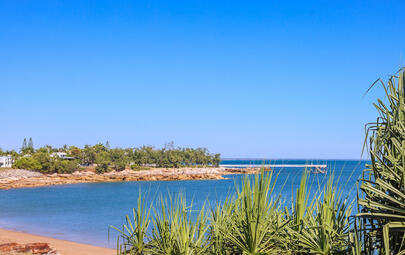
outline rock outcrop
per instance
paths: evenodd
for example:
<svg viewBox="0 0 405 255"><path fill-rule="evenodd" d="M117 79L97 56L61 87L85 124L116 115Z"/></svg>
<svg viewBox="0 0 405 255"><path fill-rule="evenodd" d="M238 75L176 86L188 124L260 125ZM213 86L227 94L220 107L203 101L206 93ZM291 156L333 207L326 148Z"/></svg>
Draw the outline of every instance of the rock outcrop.
<svg viewBox="0 0 405 255"><path fill-rule="evenodd" d="M22 169L6 169L8 170L4 170L0 171L0 179L11 178L19 179L24 178L39 177L44 175L38 172L30 171Z"/></svg>
<svg viewBox="0 0 405 255"><path fill-rule="evenodd" d="M0 244L0 255L59 255L59 253L58 253L46 243L32 243L24 244L10 243L6 243L4 244Z"/></svg>
<svg viewBox="0 0 405 255"><path fill-rule="evenodd" d="M96 174L91 171L77 171L71 174L52 174L46 175L30 171L22 170L7 170L0 173L7 172L7 174L0 175L0 189L22 188L29 187L33 187L48 186L66 184L102 182L140 181L153 181L162 180L166 181L173 180L183 180L224 179L223 175L242 173L254 173L258 171L257 169L252 169L248 170L244 169L226 169L222 167L214 168L210 167L204 168L181 168L177 169L155 168L148 170L135 171L128 169L119 172L113 171L102 174Z"/></svg>

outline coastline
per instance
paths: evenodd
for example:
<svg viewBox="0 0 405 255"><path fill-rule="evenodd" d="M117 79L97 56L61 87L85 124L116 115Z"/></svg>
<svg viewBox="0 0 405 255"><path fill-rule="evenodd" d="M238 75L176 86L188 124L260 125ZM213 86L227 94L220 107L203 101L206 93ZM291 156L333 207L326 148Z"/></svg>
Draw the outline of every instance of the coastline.
<svg viewBox="0 0 405 255"><path fill-rule="evenodd" d="M250 169L216 167L214 168L181 168L177 169L169 168L155 168L148 170L135 171L127 169L119 172L114 171L102 174L97 174L91 171L78 171L71 174L44 174L32 176L16 175L11 174L17 170L9 170L11 175L4 178L0 178L0 190L3 190L19 188L28 188L50 186L68 184L88 183L109 182L143 181L163 181L186 180L214 180L225 179L224 175L234 174L257 173L258 169L254 168Z"/></svg>
<svg viewBox="0 0 405 255"><path fill-rule="evenodd" d="M46 243L60 254L63 255L113 255L117 252L113 249L84 244L48 237L38 235L30 234L23 232L16 231L3 229L0 228L0 244L13 243L23 244L32 243Z"/></svg>

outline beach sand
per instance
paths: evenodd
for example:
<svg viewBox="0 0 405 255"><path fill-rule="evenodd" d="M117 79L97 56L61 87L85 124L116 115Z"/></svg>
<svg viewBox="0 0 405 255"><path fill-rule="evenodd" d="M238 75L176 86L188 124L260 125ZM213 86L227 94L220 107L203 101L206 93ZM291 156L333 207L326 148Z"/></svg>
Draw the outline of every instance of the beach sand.
<svg viewBox="0 0 405 255"><path fill-rule="evenodd" d="M36 242L47 243L53 248L57 250L61 255L115 255L116 251L113 249L106 248L83 244L47 237L36 235L29 234L21 232L0 229L0 244L15 242L21 244L32 243Z"/></svg>

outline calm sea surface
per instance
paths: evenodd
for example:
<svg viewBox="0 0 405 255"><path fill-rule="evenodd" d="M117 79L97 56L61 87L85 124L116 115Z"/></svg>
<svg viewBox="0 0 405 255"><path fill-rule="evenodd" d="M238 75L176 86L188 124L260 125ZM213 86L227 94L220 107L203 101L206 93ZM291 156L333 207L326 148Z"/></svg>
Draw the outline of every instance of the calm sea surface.
<svg viewBox="0 0 405 255"><path fill-rule="evenodd" d="M76 184L50 187L30 188L7 190L0 190L0 228L4 228L23 231L73 241L108 247L116 247L116 233L111 229L109 238L108 231L110 225L119 226L125 222L125 215L132 213L132 208L136 205L139 192L146 193L150 203L160 195L172 197L179 193L185 194L189 202L193 201L193 208L199 208L207 201L213 204L223 201L227 194L233 193L235 184L241 181L244 175L228 175L226 180L166 181L153 181L110 183ZM346 184L345 191L351 198L355 199L356 189L356 181L364 167L366 161L332 160L224 160L221 164L244 164L248 165L268 163L275 164L328 164L328 174L311 174L310 181L322 182L333 170L339 179L340 184ZM303 168L287 168L279 169L275 168L275 172L279 173L276 190L280 192L287 205L290 205L292 190L298 188ZM312 185L314 190L318 185Z"/></svg>

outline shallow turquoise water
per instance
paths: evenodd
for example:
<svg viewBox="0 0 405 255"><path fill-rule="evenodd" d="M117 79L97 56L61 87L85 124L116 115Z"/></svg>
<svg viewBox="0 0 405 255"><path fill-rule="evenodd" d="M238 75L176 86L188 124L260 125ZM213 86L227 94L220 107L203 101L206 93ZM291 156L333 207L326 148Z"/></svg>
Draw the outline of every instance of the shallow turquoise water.
<svg viewBox="0 0 405 255"><path fill-rule="evenodd" d="M115 236L116 232L111 230L109 241L108 230L110 225L119 226L124 222L125 214L130 214L137 201L139 191L146 193L150 203L159 195L174 196L179 193L184 193L188 201L192 200L195 208L199 208L207 201L213 204L223 201L226 195L233 192L234 185L242 179L244 175L229 175L227 180L154 181L110 183L76 184L47 187L6 190L0 191L0 227L12 229L95 245L114 247L116 243ZM347 183L345 191L347 194L351 189L350 197L354 199L356 190L356 181L364 167L365 161L335 161L281 160L270 160L275 164L302 164L310 162L318 164L327 164L329 169L328 174L333 170L340 176L340 183ZM276 191L280 193L288 205L292 190L298 187L303 168L298 168L275 169L279 174ZM225 164L262 164L263 160L255 161L234 161L225 160ZM321 181L325 178L325 174L312 174L309 180Z"/></svg>

